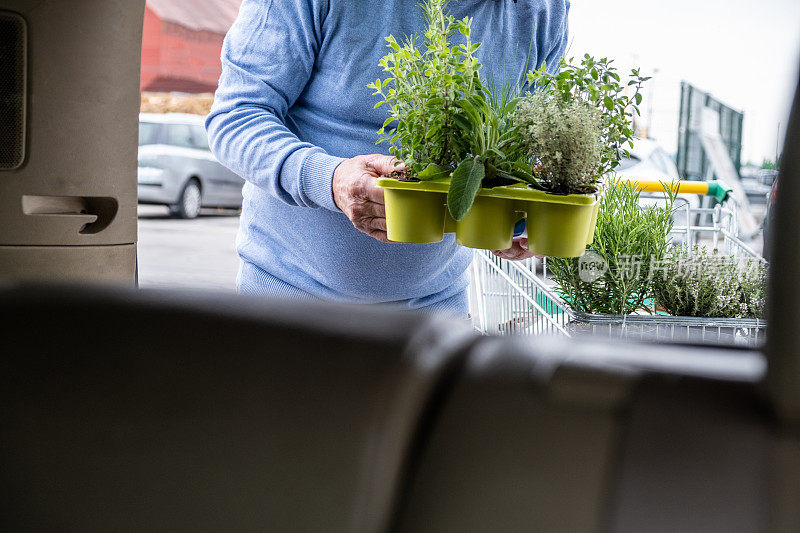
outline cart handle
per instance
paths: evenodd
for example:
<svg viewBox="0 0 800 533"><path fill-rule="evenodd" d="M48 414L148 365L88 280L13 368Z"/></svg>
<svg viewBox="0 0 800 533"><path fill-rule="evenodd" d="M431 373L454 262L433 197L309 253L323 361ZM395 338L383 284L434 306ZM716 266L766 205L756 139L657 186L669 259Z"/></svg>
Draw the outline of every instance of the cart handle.
<svg viewBox="0 0 800 533"><path fill-rule="evenodd" d="M720 203L724 203L730 196L733 189L724 182L720 180L702 181L676 181L670 182L654 180L645 180L635 179L630 182L634 184L639 191L654 192L664 192L667 186L671 186L671 190L677 193L702 195L715 197Z"/></svg>

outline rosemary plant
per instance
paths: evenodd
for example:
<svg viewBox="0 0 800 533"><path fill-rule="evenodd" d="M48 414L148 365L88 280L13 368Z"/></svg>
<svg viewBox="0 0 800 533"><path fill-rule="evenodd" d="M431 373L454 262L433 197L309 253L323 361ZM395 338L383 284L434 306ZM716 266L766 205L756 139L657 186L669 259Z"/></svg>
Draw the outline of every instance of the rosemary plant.
<svg viewBox="0 0 800 533"><path fill-rule="evenodd" d="M603 191L593 243L587 249L599 255L607 266L607 272L597 281L587 281L581 278L580 259L552 258L548 262L558 290L573 309L583 313L628 314L643 310L653 312L648 302L652 292L652 269L666 257L670 245L668 237L672 229L675 192L665 192L665 205L639 206L640 193L629 183L622 181L611 181Z"/></svg>

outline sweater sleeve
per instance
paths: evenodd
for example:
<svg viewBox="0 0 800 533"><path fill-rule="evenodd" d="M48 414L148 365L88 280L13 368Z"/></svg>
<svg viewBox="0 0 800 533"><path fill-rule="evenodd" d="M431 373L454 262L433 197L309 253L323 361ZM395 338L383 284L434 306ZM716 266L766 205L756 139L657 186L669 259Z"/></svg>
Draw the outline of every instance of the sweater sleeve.
<svg viewBox="0 0 800 533"><path fill-rule="evenodd" d="M221 58L222 73L212 109L206 121L211 149L220 162L250 182L290 205L338 210L333 199L332 182L334 170L344 159L327 154L323 149L302 141L286 126L285 117L310 80L321 41L322 2L318 0L243 0L237 19L224 41Z"/></svg>

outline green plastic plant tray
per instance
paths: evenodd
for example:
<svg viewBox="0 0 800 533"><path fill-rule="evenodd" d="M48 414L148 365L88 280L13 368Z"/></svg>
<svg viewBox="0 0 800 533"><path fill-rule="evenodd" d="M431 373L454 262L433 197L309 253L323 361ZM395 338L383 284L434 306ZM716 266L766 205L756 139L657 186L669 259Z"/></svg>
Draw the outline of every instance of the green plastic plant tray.
<svg viewBox="0 0 800 533"><path fill-rule="evenodd" d="M481 189L471 209L463 219L457 222L451 218L446 206L449 179L420 182L401 181L390 178L379 178L378 183L385 191L388 237L391 241L409 243L432 243L441 241L446 233L455 233L457 242L465 247L495 250L509 249L512 245L515 224L526 218L529 249L538 255L558 257L579 257L584 253L586 246L592 242L599 204L596 195L555 195L536 190L521 184Z"/></svg>

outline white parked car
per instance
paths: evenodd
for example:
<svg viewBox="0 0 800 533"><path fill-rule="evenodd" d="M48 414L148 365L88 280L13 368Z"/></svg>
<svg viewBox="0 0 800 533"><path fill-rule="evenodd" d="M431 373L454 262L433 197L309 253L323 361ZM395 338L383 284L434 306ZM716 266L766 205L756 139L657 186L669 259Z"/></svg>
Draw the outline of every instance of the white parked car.
<svg viewBox="0 0 800 533"><path fill-rule="evenodd" d="M653 180L665 182L679 181L681 179L675 162L658 143L652 140L635 138L633 148L629 149L630 158L622 158L619 166L616 170L617 177L624 180ZM684 194L676 205L685 206L687 202L691 208L697 208L701 206L701 199L694 195ZM659 198L663 198L663 195L647 193L642 193L642 205L657 203Z"/></svg>
<svg viewBox="0 0 800 533"><path fill-rule="evenodd" d="M630 149L630 157L622 159L616 171L619 176L625 179L637 178L648 179L660 179L668 181L680 180L679 172L674 161L660 146L657 142L649 139L642 139L636 138L632 149Z"/></svg>
<svg viewBox="0 0 800 533"><path fill-rule="evenodd" d="M169 206L172 213L181 218L195 218L202 207L240 208L242 204L242 188L244 180L218 162L210 151L204 125L204 117L197 115L174 113L160 114L140 114L139 130L138 183L138 201L143 204L160 204Z"/></svg>

